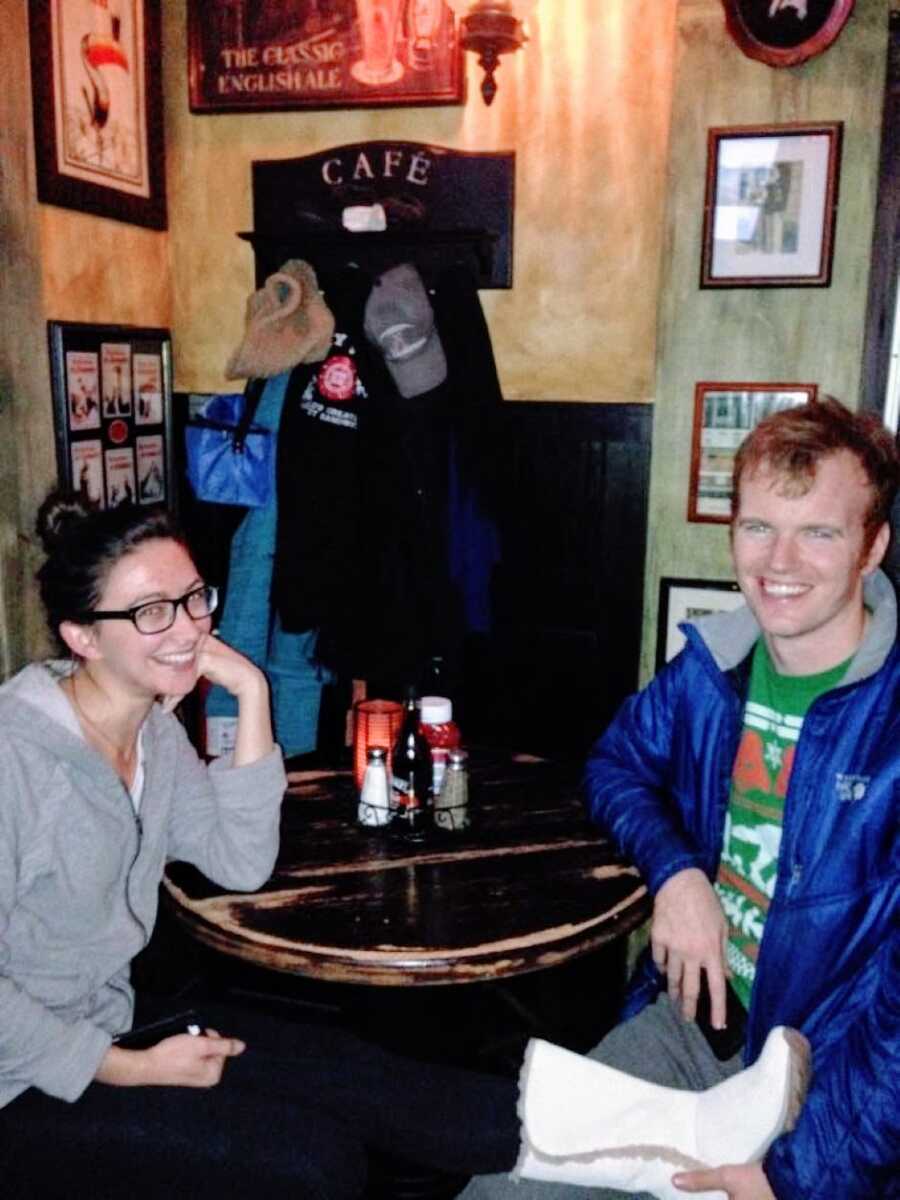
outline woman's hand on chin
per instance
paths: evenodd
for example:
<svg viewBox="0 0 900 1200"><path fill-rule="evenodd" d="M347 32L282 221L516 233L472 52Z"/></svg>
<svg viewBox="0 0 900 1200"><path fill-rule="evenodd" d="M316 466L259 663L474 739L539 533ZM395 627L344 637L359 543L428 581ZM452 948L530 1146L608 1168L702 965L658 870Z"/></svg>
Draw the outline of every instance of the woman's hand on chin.
<svg viewBox="0 0 900 1200"><path fill-rule="evenodd" d="M243 766L254 762L271 752L274 745L270 711L268 682L263 672L247 658L215 636L206 635L198 651L199 674L230 692L238 700L238 720L232 761L234 766Z"/></svg>
<svg viewBox="0 0 900 1200"><path fill-rule="evenodd" d="M240 700L268 700L268 683L262 671L249 659L217 637L210 634L205 636L198 649L198 675L220 686Z"/></svg>

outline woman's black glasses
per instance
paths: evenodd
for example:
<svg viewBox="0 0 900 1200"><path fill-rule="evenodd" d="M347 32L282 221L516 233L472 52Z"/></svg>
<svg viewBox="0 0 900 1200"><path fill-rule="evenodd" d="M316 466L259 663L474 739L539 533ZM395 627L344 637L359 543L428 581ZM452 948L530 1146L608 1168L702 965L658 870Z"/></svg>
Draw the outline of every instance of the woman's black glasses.
<svg viewBox="0 0 900 1200"><path fill-rule="evenodd" d="M89 620L129 619L140 633L149 635L165 632L174 624L179 606L183 607L192 619L201 620L209 616L216 610L218 599L216 586L204 585L193 589L179 598L154 600L120 611L90 611Z"/></svg>

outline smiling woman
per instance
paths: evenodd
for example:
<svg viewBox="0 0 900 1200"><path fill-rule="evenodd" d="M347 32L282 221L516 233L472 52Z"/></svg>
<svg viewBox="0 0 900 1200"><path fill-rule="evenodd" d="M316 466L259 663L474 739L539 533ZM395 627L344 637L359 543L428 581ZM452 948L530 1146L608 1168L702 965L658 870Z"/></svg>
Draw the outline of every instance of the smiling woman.
<svg viewBox="0 0 900 1200"><path fill-rule="evenodd" d="M272 741L266 680L256 666L209 633L216 595L200 577L187 546L166 513L142 507L91 510L76 496L51 494L40 508L37 528L48 554L38 576L50 629L68 653L67 660L30 665L0 688L0 758L5 776L0 831L0 1171L17 1195L56 1196L57 1183L40 1179L40 1163L27 1147L42 1145L48 1127L67 1130L60 1144L61 1162L90 1164L91 1183L54 1163L60 1189L119 1196L118 1185L100 1180L124 1178L131 1137L142 1138L157 1121L154 1143L160 1149L191 1125L197 1088L218 1090L227 1062L243 1053L244 1041L208 1030L203 1038L177 1033L144 1050L114 1044L135 1018L129 965L153 932L161 871L170 857L192 862L222 885L248 891L263 884L277 852L279 810L286 783L281 754ZM238 700L238 735L234 754L206 769L169 706L192 690L201 675L227 688ZM135 1195L197 1194L200 1176L214 1187L216 1164L179 1155L177 1164L162 1163ZM310 1145L286 1150L297 1192L312 1195L337 1142L320 1119ZM243 1129L220 1116L215 1123L234 1127L230 1143L252 1174L254 1154L265 1155L256 1127ZM356 1191L358 1158L350 1146L335 1196ZM95 1132L103 1123L120 1134L105 1160ZM222 1091L222 1104L247 1108L234 1085ZM153 1102L165 1095L164 1113Z"/></svg>
<svg viewBox="0 0 900 1200"><path fill-rule="evenodd" d="M170 707L192 690L201 675L228 688L243 705L234 765L249 764L273 751L266 680L252 663L209 635L217 592L202 581L182 537L165 512L121 507L103 512L89 512L78 498L51 495L43 505L37 523L49 555L38 576L52 632L72 655L72 666L58 684L74 709L87 742L108 760L129 788L134 783L140 732L157 697Z"/></svg>
<svg viewBox="0 0 900 1200"><path fill-rule="evenodd" d="M408 1137L403 1107L412 1087L431 1087L411 1062L402 1069L347 1036L269 1018L208 997L203 1015L160 1023L159 998L137 997L138 1024L156 1030L150 1042L130 1038L137 1002L130 981L131 960L148 942L155 923L159 884L167 860L189 862L227 890L248 891L261 887L274 866L285 777L281 752L272 743L267 682L258 667L210 633L216 593L201 578L186 543L166 513L141 507L89 510L78 497L52 494L41 507L37 526L48 555L38 575L50 627L69 657L30 665L0 688L0 765L4 780L0 817L0 1170L6 1194L55 1200L71 1195L144 1198L212 1194L230 1200L261 1190L268 1197L350 1200L362 1195L367 1165L359 1131L383 1080L398 1079L386 1107L397 1113L398 1139ZM474 1102L478 1125L451 1147L440 1131L453 1125L450 1114L435 1121L435 1162L454 1164L462 1152L475 1169L511 1168L516 1150L515 1084L497 1080ZM238 724L235 751L206 767L169 708L203 676L237 698ZM149 1146L138 1179L132 1169L136 1149ZM54 1154L43 1150L52 1135Z"/></svg>

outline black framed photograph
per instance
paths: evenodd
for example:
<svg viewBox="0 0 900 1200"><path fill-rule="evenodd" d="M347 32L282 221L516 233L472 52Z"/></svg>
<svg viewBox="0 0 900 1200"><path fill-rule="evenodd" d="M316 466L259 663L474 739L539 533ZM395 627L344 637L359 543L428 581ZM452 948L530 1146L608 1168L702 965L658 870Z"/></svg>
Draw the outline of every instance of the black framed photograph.
<svg viewBox="0 0 900 1200"><path fill-rule="evenodd" d="M115 6L90 0L52 0L28 5L38 200L162 231L167 225L165 186L160 45L160 0L121 0Z"/></svg>
<svg viewBox="0 0 900 1200"><path fill-rule="evenodd" d="M736 582L729 580L707 580L691 578L662 577L660 581L658 613L656 665L657 671L680 652L685 643L685 637L678 627L680 622L720 612L732 611L744 604L743 596Z"/></svg>
<svg viewBox="0 0 900 1200"><path fill-rule="evenodd" d="M59 486L79 493L88 504L105 509L125 502L142 505L163 504L174 510L175 500L172 425L172 382L171 337L167 330L118 325L99 325L50 321L48 327Z"/></svg>
<svg viewBox="0 0 900 1200"><path fill-rule="evenodd" d="M732 37L744 54L773 67L790 67L802 63L826 50L840 34L853 12L855 0L724 0L727 27Z"/></svg>
<svg viewBox="0 0 900 1200"><path fill-rule="evenodd" d="M252 4L227 0L213 5L204 0L188 0L189 97L191 110L198 113L453 104L463 103L464 91L463 55L453 11L444 0L343 0L265 0Z"/></svg>
<svg viewBox="0 0 900 1200"><path fill-rule="evenodd" d="M730 523L731 518L733 459L741 443L763 418L773 413L815 400L818 388L814 383L757 383L700 381L695 387L693 431L687 519L692 522Z"/></svg>
<svg viewBox="0 0 900 1200"><path fill-rule="evenodd" d="M841 122L811 125L749 126L710 129L708 133L707 168L701 267L702 288L829 286L831 277L842 135Z"/></svg>

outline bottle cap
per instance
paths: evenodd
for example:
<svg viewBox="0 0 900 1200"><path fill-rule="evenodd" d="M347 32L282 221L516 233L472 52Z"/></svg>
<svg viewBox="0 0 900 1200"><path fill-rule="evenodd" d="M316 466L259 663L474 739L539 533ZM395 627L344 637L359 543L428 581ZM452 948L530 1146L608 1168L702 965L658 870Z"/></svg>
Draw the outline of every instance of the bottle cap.
<svg viewBox="0 0 900 1200"><path fill-rule="evenodd" d="M463 768L467 765L468 753L465 749L458 748L449 749L448 758L448 766L458 768Z"/></svg>
<svg viewBox="0 0 900 1200"><path fill-rule="evenodd" d="M386 758L387 751L385 747L379 746L370 746L367 750L367 761L377 761Z"/></svg>
<svg viewBox="0 0 900 1200"><path fill-rule="evenodd" d="M452 721L452 703L449 698L437 696L423 696L420 702L420 718L422 723L428 725L443 724Z"/></svg>

